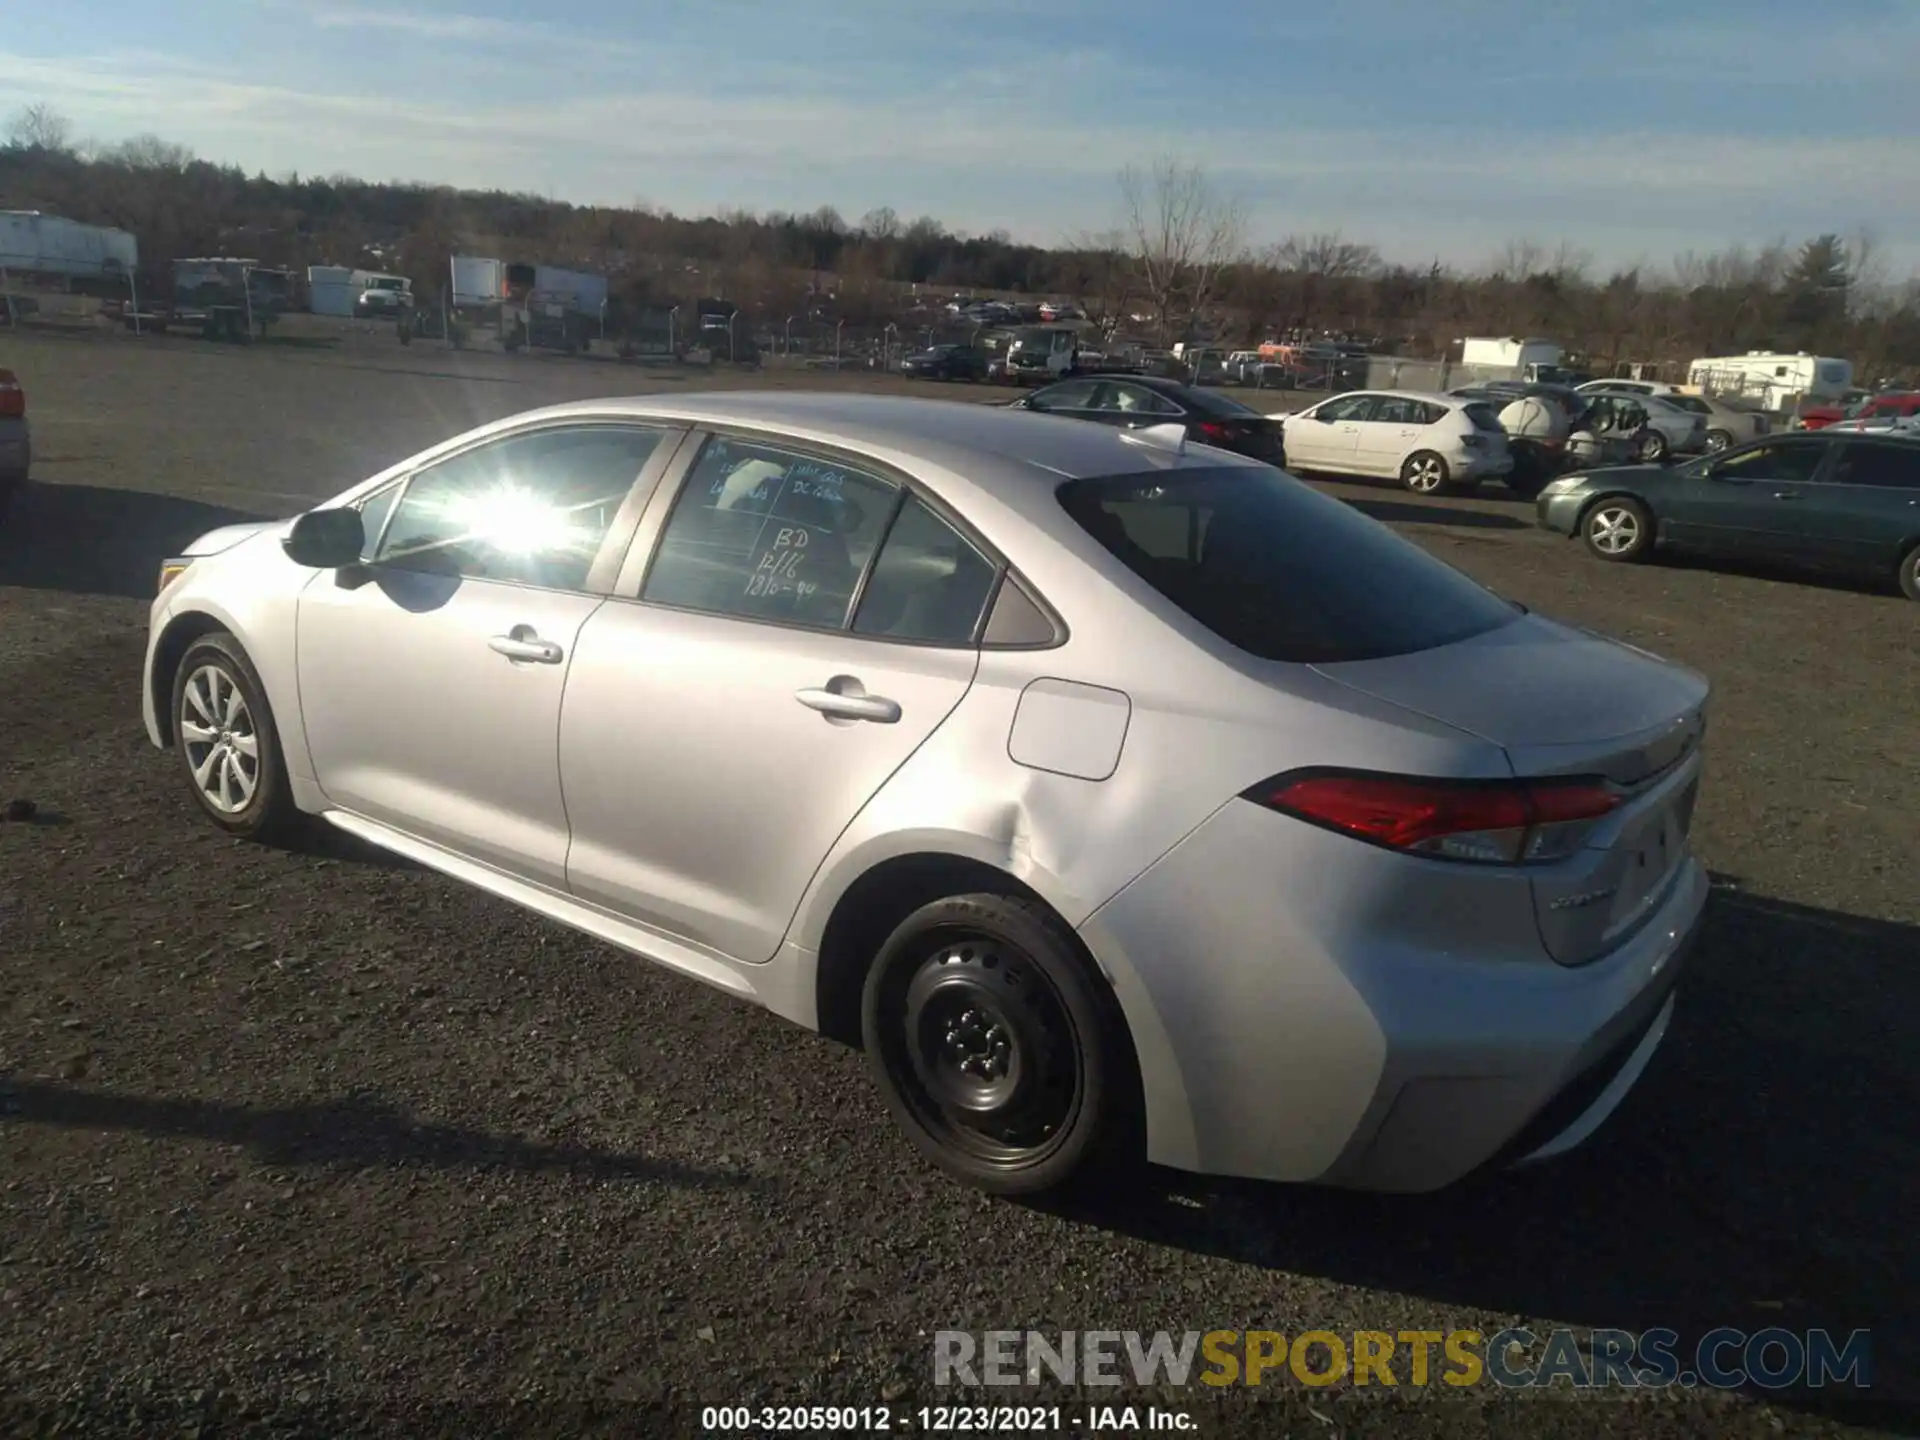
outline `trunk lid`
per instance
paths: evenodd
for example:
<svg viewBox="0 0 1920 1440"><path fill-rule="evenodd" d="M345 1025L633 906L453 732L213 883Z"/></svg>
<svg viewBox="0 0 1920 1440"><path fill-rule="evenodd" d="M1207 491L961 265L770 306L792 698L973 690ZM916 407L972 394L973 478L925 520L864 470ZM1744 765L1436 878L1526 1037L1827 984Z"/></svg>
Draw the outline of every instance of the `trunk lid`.
<svg viewBox="0 0 1920 1440"><path fill-rule="evenodd" d="M1573 965L1604 955L1646 920L1674 884L1688 860L1688 836L1697 792L1709 686L1703 676L1615 641L1531 614L1493 632L1417 654L1314 667L1341 684L1500 745L1521 777L1601 775L1620 791L1624 803L1597 825L1578 854L1534 871L1532 885L1543 944L1556 961Z"/></svg>

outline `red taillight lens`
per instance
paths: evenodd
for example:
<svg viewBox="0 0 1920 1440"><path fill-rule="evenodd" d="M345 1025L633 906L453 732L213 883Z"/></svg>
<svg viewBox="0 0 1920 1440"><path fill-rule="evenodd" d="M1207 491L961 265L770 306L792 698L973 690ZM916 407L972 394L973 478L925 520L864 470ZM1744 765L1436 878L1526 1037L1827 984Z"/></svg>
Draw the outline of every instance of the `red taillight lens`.
<svg viewBox="0 0 1920 1440"><path fill-rule="evenodd" d="M1206 443L1221 443L1230 439L1233 433L1230 427L1219 422L1203 421L1195 426Z"/></svg>
<svg viewBox="0 0 1920 1440"><path fill-rule="evenodd" d="M25 394L12 371L0 370L0 418L21 418L26 414Z"/></svg>
<svg viewBox="0 0 1920 1440"><path fill-rule="evenodd" d="M1458 782L1346 772L1310 772L1278 777L1248 792L1246 797L1277 811L1384 847L1442 858L1483 863L1517 864L1561 858L1577 849L1594 824L1619 806L1621 797L1602 781L1586 779L1527 782Z"/></svg>

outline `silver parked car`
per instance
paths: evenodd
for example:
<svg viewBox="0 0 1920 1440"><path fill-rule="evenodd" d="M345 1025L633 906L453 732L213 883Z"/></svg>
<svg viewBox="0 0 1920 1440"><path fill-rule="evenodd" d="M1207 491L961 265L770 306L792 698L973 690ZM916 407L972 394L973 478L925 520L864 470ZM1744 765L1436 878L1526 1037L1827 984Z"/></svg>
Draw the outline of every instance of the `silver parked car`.
<svg viewBox="0 0 1920 1440"><path fill-rule="evenodd" d="M1608 394L1630 395L1636 398L1654 397L1672 407L1699 417L1703 428L1701 448L1707 453L1717 453L1772 433L1772 418L1755 402L1734 397L1717 397L1687 392L1675 385L1659 382L1608 379L1589 382L1578 388L1585 395Z"/></svg>
<svg viewBox="0 0 1920 1440"><path fill-rule="evenodd" d="M1512 605L1345 505L1262 463L1157 431L1127 432L1000 408L869 396L739 393L591 401L510 418L403 461L295 521L216 530L162 567L140 696L151 742L170 749L206 818L246 837L320 820L864 1049L896 1119L922 1151L959 1177L1002 1194L1050 1189L1138 1155L1185 1170L1395 1190L1431 1190L1484 1165L1550 1155L1582 1141L1616 1107L1661 1041L1708 884L1689 847L1707 686L1696 673Z"/></svg>

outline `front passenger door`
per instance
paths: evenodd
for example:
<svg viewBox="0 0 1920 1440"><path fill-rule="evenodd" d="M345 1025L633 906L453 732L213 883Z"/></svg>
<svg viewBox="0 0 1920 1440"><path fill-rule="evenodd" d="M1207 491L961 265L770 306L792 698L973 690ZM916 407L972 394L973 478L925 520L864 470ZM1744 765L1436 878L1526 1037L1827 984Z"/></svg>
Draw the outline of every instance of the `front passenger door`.
<svg viewBox="0 0 1920 1440"><path fill-rule="evenodd" d="M1778 551L1781 539L1774 533L1798 513L1791 502L1774 499L1780 493L1798 494L1817 477L1832 441L1817 434L1783 436L1722 455L1711 463L1681 472L1670 472L1672 500L1660 507L1663 538L1701 551L1738 556Z"/></svg>
<svg viewBox="0 0 1920 1440"><path fill-rule="evenodd" d="M1352 395L1333 398L1288 421L1282 430L1289 466L1332 473L1353 473L1362 426L1372 413L1374 397L1366 395Z"/></svg>
<svg viewBox="0 0 1920 1440"><path fill-rule="evenodd" d="M490 440L429 466L366 499L361 512L370 532L366 564L316 575L301 592L296 616L299 700L314 775L331 805L537 883L563 888L568 829L555 755L562 693L580 626L601 605L645 497L684 432L631 424L579 423L537 428Z"/></svg>

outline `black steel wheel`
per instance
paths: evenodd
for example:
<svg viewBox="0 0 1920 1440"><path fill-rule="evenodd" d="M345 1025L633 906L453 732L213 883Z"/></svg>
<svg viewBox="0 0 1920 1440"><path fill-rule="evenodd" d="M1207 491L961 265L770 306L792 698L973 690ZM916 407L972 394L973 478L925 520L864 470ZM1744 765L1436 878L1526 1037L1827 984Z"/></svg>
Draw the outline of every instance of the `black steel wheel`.
<svg viewBox="0 0 1920 1440"><path fill-rule="evenodd" d="M882 947L869 973L863 1000L863 1035L869 1062L897 1121L922 1152L953 1175L994 1194L1030 1194L1064 1187L1125 1152L1133 1067L1112 996L1091 973L1071 932L1044 907L1022 898L983 894L939 900L909 915Z"/></svg>

